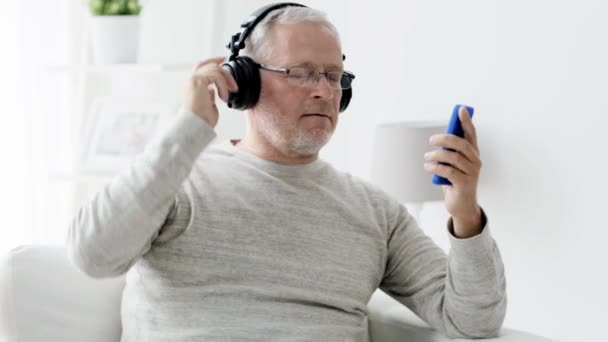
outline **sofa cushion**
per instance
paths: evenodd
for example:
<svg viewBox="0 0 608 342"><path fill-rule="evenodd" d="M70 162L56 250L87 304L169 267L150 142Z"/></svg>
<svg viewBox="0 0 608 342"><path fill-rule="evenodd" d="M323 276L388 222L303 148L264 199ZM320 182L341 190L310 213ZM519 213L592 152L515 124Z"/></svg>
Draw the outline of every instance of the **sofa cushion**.
<svg viewBox="0 0 608 342"><path fill-rule="evenodd" d="M106 279L92 279L80 271L69 262L63 246L48 246L22 246L14 249L0 258L0 340L26 342L34 341L91 342L120 341L121 330L120 317L120 304L124 278Z"/></svg>
<svg viewBox="0 0 608 342"><path fill-rule="evenodd" d="M368 305L369 311L369 328L371 341L376 342L400 342L406 340L409 342L445 342L472 341L465 339L451 339L430 328L426 323L415 315L403 305L382 291L378 289L373 295ZM506 328L502 328L498 338L481 339L477 341L492 342L556 342L549 339L528 333Z"/></svg>

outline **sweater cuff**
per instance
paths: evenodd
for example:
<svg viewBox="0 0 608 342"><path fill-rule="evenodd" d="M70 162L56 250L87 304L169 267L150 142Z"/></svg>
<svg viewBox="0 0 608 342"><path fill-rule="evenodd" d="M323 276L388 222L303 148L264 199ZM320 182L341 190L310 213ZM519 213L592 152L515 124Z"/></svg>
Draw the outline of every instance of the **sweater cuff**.
<svg viewBox="0 0 608 342"><path fill-rule="evenodd" d="M489 223L486 215L482 207L482 221L483 225L480 233L468 238L458 238L453 233L453 223L451 218L449 219L448 224L449 239L451 248L449 253L460 260L478 260L479 257L484 257L489 254L490 254L493 247L494 241L490 233Z"/></svg>

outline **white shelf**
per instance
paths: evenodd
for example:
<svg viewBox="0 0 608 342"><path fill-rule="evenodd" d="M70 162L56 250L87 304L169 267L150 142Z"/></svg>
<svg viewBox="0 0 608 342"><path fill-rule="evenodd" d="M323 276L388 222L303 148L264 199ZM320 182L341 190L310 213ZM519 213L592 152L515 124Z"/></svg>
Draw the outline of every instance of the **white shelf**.
<svg viewBox="0 0 608 342"><path fill-rule="evenodd" d="M49 180L53 182L65 182L80 183L103 182L107 182L114 178L117 174L95 173L83 173L79 174L61 173L53 173L49 175Z"/></svg>
<svg viewBox="0 0 608 342"><path fill-rule="evenodd" d="M135 72L140 73L163 72L185 72L193 69L195 64L178 63L174 64L120 64L98 65L78 65L58 64L46 66L46 70L50 72L64 72L83 71L93 73L114 73Z"/></svg>

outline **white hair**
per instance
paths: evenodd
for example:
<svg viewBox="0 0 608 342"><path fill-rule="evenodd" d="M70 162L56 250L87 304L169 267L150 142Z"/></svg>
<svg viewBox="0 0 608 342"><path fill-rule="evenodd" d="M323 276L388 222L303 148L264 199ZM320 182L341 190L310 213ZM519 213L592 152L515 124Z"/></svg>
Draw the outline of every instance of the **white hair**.
<svg viewBox="0 0 608 342"><path fill-rule="evenodd" d="M340 42L339 33L335 27L328 19L325 13L319 10L307 7L300 7L288 6L270 12L261 22L259 22L245 41L245 47L242 51L241 55L248 56L257 61L261 61L267 59L272 53L272 47L268 38L268 32L274 24L288 24L304 22L313 22L321 24L334 33L340 46Z"/></svg>

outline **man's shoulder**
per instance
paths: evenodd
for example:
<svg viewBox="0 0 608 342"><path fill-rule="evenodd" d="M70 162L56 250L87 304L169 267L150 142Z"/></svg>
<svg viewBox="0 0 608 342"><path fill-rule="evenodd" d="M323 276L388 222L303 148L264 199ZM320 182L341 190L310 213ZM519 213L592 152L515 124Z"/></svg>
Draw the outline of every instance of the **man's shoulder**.
<svg viewBox="0 0 608 342"><path fill-rule="evenodd" d="M228 140L214 140L199 156L196 163L213 163L219 161L229 161L231 157L234 157L234 151L229 147L230 141Z"/></svg>
<svg viewBox="0 0 608 342"><path fill-rule="evenodd" d="M353 174L347 171L338 169L329 163L327 163L328 166L332 171L336 178L340 180L344 185L353 190L363 191L368 197L385 201L387 200L391 200L390 196L378 186L361 176Z"/></svg>

